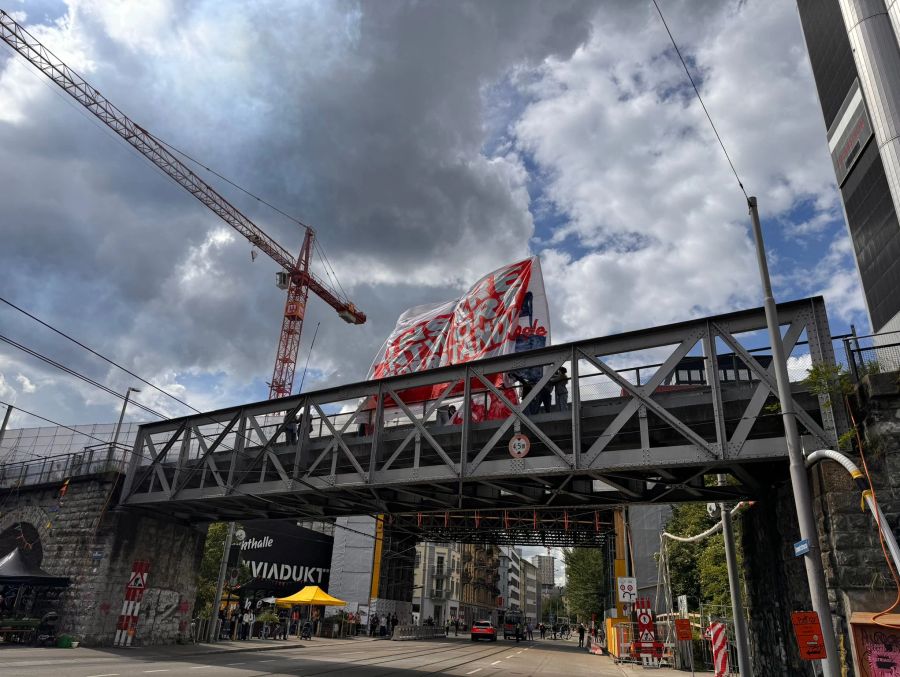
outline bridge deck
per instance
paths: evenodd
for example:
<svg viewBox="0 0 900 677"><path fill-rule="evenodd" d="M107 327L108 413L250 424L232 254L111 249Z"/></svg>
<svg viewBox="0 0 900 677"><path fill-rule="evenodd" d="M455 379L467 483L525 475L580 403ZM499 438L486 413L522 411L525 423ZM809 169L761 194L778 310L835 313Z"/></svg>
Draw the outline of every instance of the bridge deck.
<svg viewBox="0 0 900 677"><path fill-rule="evenodd" d="M141 426L122 492L122 504L195 520L285 516L321 517L366 513L442 513L474 516L479 511L514 509L580 511L593 520L593 508L629 502L714 500L751 496L783 470L786 450L780 416L772 407L775 389L774 373L767 361L754 357L765 322L762 309L750 310L377 381L367 382ZM779 305L786 354L798 357L808 351L812 363L832 363L834 358L821 297ZM837 426L827 401L806 392L799 378L793 389L806 448L833 445ZM560 365L568 367L570 401L568 410L530 413L527 407ZM544 376L522 401L501 385L529 370ZM676 371L687 363L702 368L701 385L671 386ZM507 444L517 431L528 436L531 447L526 457L513 459ZM739 381L723 367L720 357L727 353L746 368L747 378ZM441 412L450 402L474 415L447 422ZM709 486L716 473L729 475L728 486ZM492 409L496 417L477 420L482 409Z"/></svg>

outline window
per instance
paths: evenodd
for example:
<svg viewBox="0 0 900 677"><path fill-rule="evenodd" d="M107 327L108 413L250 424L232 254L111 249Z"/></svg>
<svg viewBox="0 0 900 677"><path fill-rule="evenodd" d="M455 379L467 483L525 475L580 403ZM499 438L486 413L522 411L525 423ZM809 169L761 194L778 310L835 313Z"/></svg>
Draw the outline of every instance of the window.
<svg viewBox="0 0 900 677"><path fill-rule="evenodd" d="M421 565L421 554L418 550L415 554L415 563L414 565L417 570Z"/></svg>

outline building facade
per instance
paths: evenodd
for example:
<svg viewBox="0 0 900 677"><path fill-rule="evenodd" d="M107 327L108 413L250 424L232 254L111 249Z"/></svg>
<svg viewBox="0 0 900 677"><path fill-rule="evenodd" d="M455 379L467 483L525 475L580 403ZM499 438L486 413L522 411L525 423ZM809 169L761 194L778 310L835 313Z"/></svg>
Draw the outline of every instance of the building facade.
<svg viewBox="0 0 900 677"><path fill-rule="evenodd" d="M496 624L498 617L497 603L500 591L500 549L497 545L462 544L461 596L461 617L467 628L474 622L478 620L490 620Z"/></svg>
<svg viewBox="0 0 900 677"><path fill-rule="evenodd" d="M523 602L522 609L526 617L534 622L538 622L541 617L541 586L539 580L539 572L537 566L522 558L521 562L522 598Z"/></svg>
<svg viewBox="0 0 900 677"><path fill-rule="evenodd" d="M889 16L884 0L798 0L797 4L824 120L827 138L872 327L876 333L900 330L900 226L896 207L900 202L900 49L897 41L900 17L894 9Z"/></svg>
<svg viewBox="0 0 900 677"><path fill-rule="evenodd" d="M523 607L523 593L524 581L522 581L522 559L520 550L510 546L501 546L500 551L500 563L499 568L500 574L498 607L510 611L521 611Z"/></svg>
<svg viewBox="0 0 900 677"><path fill-rule="evenodd" d="M536 555L531 558L532 564L538 569L538 577L541 588L542 596L547 597L552 593L556 584L555 565L555 557L548 555Z"/></svg>
<svg viewBox="0 0 900 677"><path fill-rule="evenodd" d="M462 557L463 545L456 543L421 542L416 547L414 571L412 613L414 624L420 625L429 624L432 620L437 626L461 617L460 609Z"/></svg>

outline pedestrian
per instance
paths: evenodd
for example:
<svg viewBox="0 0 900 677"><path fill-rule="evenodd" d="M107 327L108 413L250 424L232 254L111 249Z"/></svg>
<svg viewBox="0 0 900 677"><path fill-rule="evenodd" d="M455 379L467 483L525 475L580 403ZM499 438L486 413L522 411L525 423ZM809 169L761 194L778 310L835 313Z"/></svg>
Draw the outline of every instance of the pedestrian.
<svg viewBox="0 0 900 677"><path fill-rule="evenodd" d="M297 422L295 418L291 417L285 422L286 440L287 444L292 446L297 444L298 437L297 434Z"/></svg>
<svg viewBox="0 0 900 677"><path fill-rule="evenodd" d="M555 400L555 407L556 411L568 411L568 392L567 385L568 379L566 367L560 367L551 379L550 382L553 388Z"/></svg>
<svg viewBox="0 0 900 677"><path fill-rule="evenodd" d="M534 628L533 624L530 620L527 624L527 639L532 642L534 638L533 633Z"/></svg>
<svg viewBox="0 0 900 677"><path fill-rule="evenodd" d="M538 397L539 402L535 413L539 413L541 406L545 412L553 412L552 397L552 387L549 382L541 388Z"/></svg>
<svg viewBox="0 0 900 677"><path fill-rule="evenodd" d="M247 635L246 639L253 639L253 627L256 621L256 617L252 609L247 612L247 624L248 628Z"/></svg>
<svg viewBox="0 0 900 677"><path fill-rule="evenodd" d="M456 617L454 621L454 636L458 636L459 630L460 622L458 617Z"/></svg>
<svg viewBox="0 0 900 677"><path fill-rule="evenodd" d="M578 629L579 643L578 647L584 647L584 642L586 629L583 623L579 623Z"/></svg>
<svg viewBox="0 0 900 677"><path fill-rule="evenodd" d="M391 618L391 636L393 637L395 633L396 628L399 623L399 619L395 611Z"/></svg>

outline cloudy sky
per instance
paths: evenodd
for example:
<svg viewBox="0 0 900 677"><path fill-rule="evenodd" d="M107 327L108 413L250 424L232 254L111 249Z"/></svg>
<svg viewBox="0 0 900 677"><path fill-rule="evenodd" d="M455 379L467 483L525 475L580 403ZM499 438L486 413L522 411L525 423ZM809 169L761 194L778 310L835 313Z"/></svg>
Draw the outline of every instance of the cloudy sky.
<svg viewBox="0 0 900 677"><path fill-rule="evenodd" d="M345 324L322 302L313 300L301 350L303 364L316 323L321 322L304 389L361 379L401 310L412 305L451 298L485 271L534 253L542 257L556 343L758 305L761 299L743 199L649 1L294 2L42 0L9 2L6 9L139 124L313 226L343 286L370 319L362 328ZM266 398L284 299L274 284L275 264L262 257L251 263L250 245L4 46L0 51L1 295L203 409ZM662 4L748 190L759 197L779 300L824 293L834 332L867 324L795 5L791 0L729 2L664 0ZM3 344L0 348L0 398L69 424L115 421L120 401ZM122 391L133 381L10 309L0 305L0 332ZM286 248L298 251L302 234L295 224L210 176L211 182ZM139 397L172 415L187 411L144 391ZM41 424L17 413L16 427Z"/></svg>

